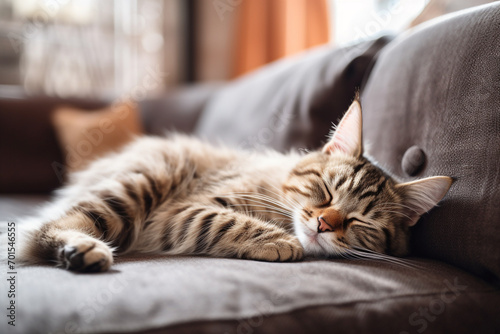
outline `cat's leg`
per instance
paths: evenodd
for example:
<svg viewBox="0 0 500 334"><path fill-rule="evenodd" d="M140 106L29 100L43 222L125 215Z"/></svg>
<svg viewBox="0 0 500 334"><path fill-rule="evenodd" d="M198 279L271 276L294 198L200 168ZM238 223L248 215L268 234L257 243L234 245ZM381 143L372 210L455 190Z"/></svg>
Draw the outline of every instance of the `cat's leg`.
<svg viewBox="0 0 500 334"><path fill-rule="evenodd" d="M303 249L298 239L288 231L277 225L230 209L213 206L200 206L186 205L176 209L177 213L174 218L169 219L170 212L158 212L154 219L159 222L165 222L159 231L157 226L151 225L151 230L155 230L154 234L160 236L161 250L173 254L202 254L220 257L232 257L268 261L289 261L298 260L303 257Z"/></svg>
<svg viewBox="0 0 500 334"><path fill-rule="evenodd" d="M28 231L25 242L22 249L21 259L27 262L35 263L40 262L51 262L62 268L77 271L94 272L105 271L109 269L113 262L113 252L109 245L98 238L99 231L89 217L78 211L74 211L65 215L61 218L44 224L41 228Z"/></svg>
<svg viewBox="0 0 500 334"><path fill-rule="evenodd" d="M24 262L32 263L41 262L51 262L68 269L78 271L106 271L113 262L113 248L119 253L124 253L130 250L137 239L147 218L162 201L168 192L160 192L160 180L147 173L129 172L95 185L77 189L78 185L67 188L62 197L60 202L70 202L66 210L51 221L45 222L42 226L31 231L23 238L22 255ZM58 208L58 201L53 206Z"/></svg>
<svg viewBox="0 0 500 334"><path fill-rule="evenodd" d="M158 207L170 199L182 196L196 174L196 165L188 151L174 142L157 138L145 138L136 141L121 153L113 154L93 162L86 170L70 175L70 185L59 191L60 197L51 205L58 213L38 216L37 221L41 226L33 229L31 233L20 235L22 259L29 263L50 261L73 270L106 270L112 262L111 248L115 249L117 254L122 254L133 250L150 217Z"/></svg>

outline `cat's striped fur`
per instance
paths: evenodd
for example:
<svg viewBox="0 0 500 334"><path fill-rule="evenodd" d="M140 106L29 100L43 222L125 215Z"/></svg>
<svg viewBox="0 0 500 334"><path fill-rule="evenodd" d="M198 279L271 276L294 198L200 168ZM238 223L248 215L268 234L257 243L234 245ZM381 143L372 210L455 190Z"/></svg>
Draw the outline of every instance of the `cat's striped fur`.
<svg viewBox="0 0 500 334"><path fill-rule="evenodd" d="M86 170L73 175L69 184L59 192L58 197L42 217L42 224L24 234L22 256L27 262L52 261L68 269L80 271L105 271L113 264L113 255L134 252L176 254L198 254L269 261L299 260L305 255L342 255L350 249L359 248L394 255L405 255L408 250L408 230L422 214L434 206L446 193L451 183L448 177L434 177L407 184L400 184L364 157L361 142L361 109L355 101L323 151L300 155L296 153L282 154L273 151L254 153L211 146L195 139L182 136L174 136L168 139L149 137L139 139L121 152L96 161Z"/></svg>

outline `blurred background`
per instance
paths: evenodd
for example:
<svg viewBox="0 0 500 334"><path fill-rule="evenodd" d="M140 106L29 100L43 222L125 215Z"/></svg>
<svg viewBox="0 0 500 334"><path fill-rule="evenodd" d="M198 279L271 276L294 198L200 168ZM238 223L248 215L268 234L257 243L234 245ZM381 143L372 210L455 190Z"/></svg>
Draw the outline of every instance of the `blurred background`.
<svg viewBox="0 0 500 334"><path fill-rule="evenodd" d="M180 85L198 82L226 81L235 78L277 59L295 54L320 44L345 45L389 32L398 33L416 24L437 16L490 1L470 0L210 0L0 0L0 91L4 95L21 91L27 95L45 95L58 97L111 98L140 87L148 87L134 95L139 98L155 95ZM143 80L152 81L147 86Z"/></svg>

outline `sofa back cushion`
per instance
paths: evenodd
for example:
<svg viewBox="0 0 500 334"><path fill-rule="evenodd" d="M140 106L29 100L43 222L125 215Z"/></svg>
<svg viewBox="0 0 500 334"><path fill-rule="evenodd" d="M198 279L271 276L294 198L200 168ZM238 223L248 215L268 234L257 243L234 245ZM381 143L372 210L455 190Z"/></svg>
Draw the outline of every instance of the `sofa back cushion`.
<svg viewBox="0 0 500 334"><path fill-rule="evenodd" d="M344 48L336 48L325 46L311 50L303 54L276 62L237 80L219 91L209 102L203 113L195 131L197 135L213 141L221 141L226 144L242 148L255 149L271 147L284 152L292 147L299 148L316 149L324 143L332 126L332 122L337 123L355 96L356 89L360 87L377 53L391 38L385 37Z"/></svg>
<svg viewBox="0 0 500 334"><path fill-rule="evenodd" d="M380 54L362 97L364 108L364 139L371 144L370 154L391 171L404 179L436 175L446 175L454 177L456 181L440 206L432 210L432 215L425 215L415 227L413 233L413 247L416 254L439 259L459 266L491 280L498 281L500 276L500 36L500 4L496 3L453 15L420 27L392 42Z"/></svg>

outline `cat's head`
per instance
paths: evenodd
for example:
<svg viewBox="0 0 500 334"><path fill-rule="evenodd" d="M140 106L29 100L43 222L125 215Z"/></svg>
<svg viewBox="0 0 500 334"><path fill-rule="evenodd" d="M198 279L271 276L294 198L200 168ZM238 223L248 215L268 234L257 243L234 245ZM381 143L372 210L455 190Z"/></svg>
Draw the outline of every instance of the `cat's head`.
<svg viewBox="0 0 500 334"><path fill-rule="evenodd" d="M400 183L363 155L361 105L355 100L321 152L313 152L304 156L291 172L283 188L289 202L295 202L294 227L307 255L341 255L347 253L349 249L363 249L398 256L404 256L408 253L409 227L417 223L421 215L433 208L446 194L452 183L452 178L444 176L437 176L406 183Z"/></svg>

